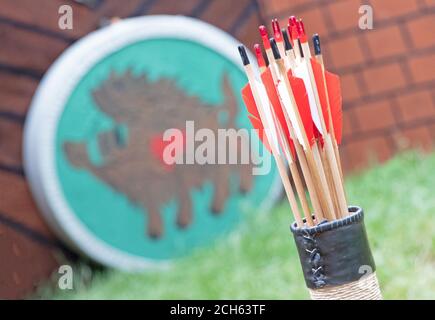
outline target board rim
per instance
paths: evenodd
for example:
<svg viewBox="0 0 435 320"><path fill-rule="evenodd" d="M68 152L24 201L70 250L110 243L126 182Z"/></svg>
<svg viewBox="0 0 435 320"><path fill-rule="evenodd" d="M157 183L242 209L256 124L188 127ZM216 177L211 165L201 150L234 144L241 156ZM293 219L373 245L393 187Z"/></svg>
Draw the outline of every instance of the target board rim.
<svg viewBox="0 0 435 320"><path fill-rule="evenodd" d="M106 243L94 235L73 212L63 194L60 182L56 174L55 141L57 125L67 100L81 78L99 61L108 55L128 45L139 41L156 38L173 38L194 41L218 52L243 70L236 48L240 42L225 32L209 24L193 18L179 16L158 15L143 17L129 18L94 32L79 40L65 51L53 64L45 74L35 94L25 123L23 148L24 168L33 195L45 219L57 236L73 249L99 263L111 267L128 271L166 268L172 260L157 261L125 252ZM277 201L282 187L277 176L261 208L266 211Z"/></svg>

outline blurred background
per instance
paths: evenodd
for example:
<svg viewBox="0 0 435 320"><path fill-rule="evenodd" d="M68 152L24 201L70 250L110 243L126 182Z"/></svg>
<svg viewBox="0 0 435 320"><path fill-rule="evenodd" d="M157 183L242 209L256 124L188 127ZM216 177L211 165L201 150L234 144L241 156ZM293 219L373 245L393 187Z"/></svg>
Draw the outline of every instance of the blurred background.
<svg viewBox="0 0 435 320"><path fill-rule="evenodd" d="M114 17L125 18L145 15L166 14L194 17L223 29L250 48L259 41L258 24L269 25L272 18L277 17L285 27L289 14L302 17L309 35L315 32L320 33L325 63L328 69L340 75L342 84L344 136L341 148L341 157L346 174L350 174L349 191L354 198L364 190L357 187L365 183L374 188L381 182L379 177L394 180L403 173L396 167L402 167L409 175L409 189L425 186L414 202L419 204L423 214L434 217L434 203L425 198L432 186L428 180L435 172L433 157L423 161L417 156L407 156L392 163L386 173L377 169L360 180L352 177L408 149L418 149L430 154L435 140L435 35L435 0L340 0L336 1L316 0L187 0L183 1L163 0L84 0L76 1L38 0L0 0L0 254L0 298L22 298L35 293L38 285L45 282L65 259L77 262L77 256L62 245L45 224L33 200L23 171L22 154L23 126L32 97L44 73L59 55L76 41L105 24ZM433 224L425 225L426 238L424 258L430 281L433 281L434 251ZM74 30L58 30L58 8L63 4L70 4L74 11ZM374 30L358 29L359 7L364 3L373 7ZM390 297L416 297L415 292L408 292L401 283L392 287ZM212 283L210 289L199 288L197 298L220 297ZM390 200L395 202L394 193L384 199L384 204L378 206L379 215L384 214ZM294 251L291 262L297 275L294 279L302 280ZM408 189L399 191L385 181L384 189L396 190L396 195L408 195ZM375 250L377 263L388 269L381 252ZM372 199L383 196L379 189L370 189L374 197L366 200L369 207ZM116 297L113 286L107 290L114 295L94 294L89 297ZM306 297L298 294L293 295L283 289L281 298ZM175 292L168 294L163 293L155 297L183 298ZM227 291L223 297L246 297L234 291ZM247 271L263 270L267 265L253 263L254 268ZM286 221L284 213L276 213L280 217L273 226ZM286 255L283 260L290 271L290 258ZM386 271L380 280L391 281ZM304 290L301 280L294 291ZM287 275L279 281L285 284L291 277ZM288 241L282 246L285 252L292 241ZM218 252L231 250L231 245L225 249L212 249ZM418 210L406 206L412 215ZM409 271L414 266L406 264L403 268ZM405 253L412 255L413 248L409 247ZM418 167L419 162L426 161L422 168ZM275 297L270 289L267 297ZM372 234L375 249L378 243ZM196 279L194 275L183 275L188 278ZM132 297L153 297L141 294ZM285 212L285 208L277 208L278 212ZM249 297L263 297L256 293ZM286 226L281 233L287 235ZM121 282L122 276L114 275ZM259 288L247 286L254 291ZM273 235L263 235L268 239Z"/></svg>

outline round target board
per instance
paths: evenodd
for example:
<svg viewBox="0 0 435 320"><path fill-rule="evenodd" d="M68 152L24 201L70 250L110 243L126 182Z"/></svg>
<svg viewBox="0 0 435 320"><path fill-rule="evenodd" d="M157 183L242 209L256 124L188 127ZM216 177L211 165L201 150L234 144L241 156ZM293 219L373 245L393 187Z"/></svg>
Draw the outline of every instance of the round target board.
<svg viewBox="0 0 435 320"><path fill-rule="evenodd" d="M126 270L159 267L198 248L210 245L233 229L251 213L271 205L278 197L279 185L273 164L268 174L252 175L253 164L183 164L169 165L161 160L165 147L164 131L171 128L178 128L187 141L186 123L190 121L196 128L223 129L251 128L240 93L246 81L237 52L237 41L219 29L198 20L177 16L149 16L123 20L89 35L77 42L62 54L45 75L34 97L25 126L24 145L25 170L35 199L50 226L72 248L102 264ZM250 133L249 140L258 140L257 135Z"/></svg>

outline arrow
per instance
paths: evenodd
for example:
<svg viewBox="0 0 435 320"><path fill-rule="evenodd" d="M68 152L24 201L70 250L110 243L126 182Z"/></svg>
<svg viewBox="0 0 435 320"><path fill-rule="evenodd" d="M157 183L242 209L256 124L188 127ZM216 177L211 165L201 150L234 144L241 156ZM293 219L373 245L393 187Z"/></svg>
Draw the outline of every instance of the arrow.
<svg viewBox="0 0 435 320"><path fill-rule="evenodd" d="M240 45L238 48L246 74L248 78L248 82L247 86L249 86L254 103L251 101L246 101L250 106L248 110L255 119L260 120L256 124L265 131L269 147L277 165L278 171L284 186L285 191L291 207L292 212L298 226L303 226L304 224L301 217L298 206L283 160L280 155L278 147L274 140L274 134L276 134L276 129L274 125L267 113L270 108L267 96L265 98L261 88L265 88L255 78L251 65L244 46Z"/></svg>

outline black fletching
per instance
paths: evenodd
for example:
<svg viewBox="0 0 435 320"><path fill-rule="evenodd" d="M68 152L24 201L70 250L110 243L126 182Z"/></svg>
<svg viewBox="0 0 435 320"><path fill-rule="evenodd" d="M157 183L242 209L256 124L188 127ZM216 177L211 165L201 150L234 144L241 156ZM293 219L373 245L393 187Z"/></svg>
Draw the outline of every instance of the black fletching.
<svg viewBox="0 0 435 320"><path fill-rule="evenodd" d="M298 38L298 44L300 55L303 59L304 56L300 40Z"/></svg>
<svg viewBox="0 0 435 320"><path fill-rule="evenodd" d="M274 38L270 38L271 50L272 48L273 55L276 60L281 59L281 58L276 42Z"/></svg>
<svg viewBox="0 0 435 320"><path fill-rule="evenodd" d="M283 39L284 37L285 50L288 51L292 49L292 45L291 45L289 37L287 33L287 31L284 27L282 30Z"/></svg>
<svg viewBox="0 0 435 320"><path fill-rule="evenodd" d="M312 38L315 54L316 55L320 55L321 53L321 51L320 38L318 34L314 34Z"/></svg>
<svg viewBox="0 0 435 320"><path fill-rule="evenodd" d="M245 66L250 64L249 59L247 55L245 47L243 45L239 45L238 47L239 53L241 57L243 65Z"/></svg>

